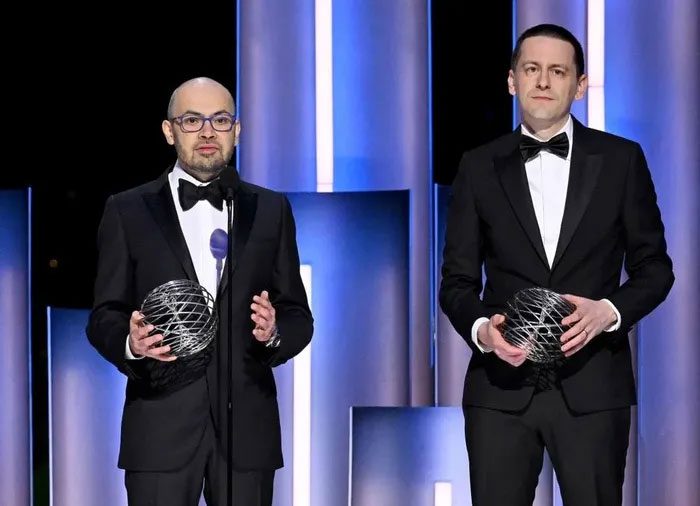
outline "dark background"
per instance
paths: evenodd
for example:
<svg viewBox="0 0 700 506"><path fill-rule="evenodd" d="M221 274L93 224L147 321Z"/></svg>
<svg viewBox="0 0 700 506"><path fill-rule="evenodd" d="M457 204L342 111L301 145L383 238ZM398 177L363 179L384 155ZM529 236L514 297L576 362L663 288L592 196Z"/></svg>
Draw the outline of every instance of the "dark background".
<svg viewBox="0 0 700 506"><path fill-rule="evenodd" d="M173 148L165 143L160 128L172 90L185 80L199 76L210 76L234 91L236 82L236 2L213 0L194 9L177 10L173 4L160 0L147 3L125 2L100 4L100 11L54 4L43 11L41 20L27 12L32 25L24 27L30 38L42 36L41 48L30 52L28 42L3 35L1 41L14 50L8 54L8 68L17 68L17 74L5 79L23 100L17 105L12 94L6 109L19 119L6 148L19 155L19 163L7 164L0 177L0 188L33 187L33 345L35 505L48 504L48 478L46 306L90 308L96 261L96 232L107 196L156 178L175 160ZM482 3L434 1L432 5L433 166L435 183L451 184L462 153L511 130L512 101L505 88L511 49L512 23L510 2Z"/></svg>

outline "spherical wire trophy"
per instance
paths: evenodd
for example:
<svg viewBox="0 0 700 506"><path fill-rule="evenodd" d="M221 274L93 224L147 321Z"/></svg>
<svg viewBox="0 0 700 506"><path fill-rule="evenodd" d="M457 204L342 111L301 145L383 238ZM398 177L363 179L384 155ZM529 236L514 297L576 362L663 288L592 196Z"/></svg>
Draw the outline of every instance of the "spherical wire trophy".
<svg viewBox="0 0 700 506"><path fill-rule="evenodd" d="M575 305L563 298L560 294L544 288L528 288L519 291L508 301L505 313L506 320L501 324L499 328L505 340L514 346L527 351L527 359L533 362L541 364L552 364L561 360L564 356L561 348L562 344L560 338L569 327L561 324L562 319L571 314L576 309Z"/></svg>
<svg viewBox="0 0 700 506"><path fill-rule="evenodd" d="M157 287L147 294L142 304L141 312L144 316L144 323L154 325L153 334L163 334L163 340L155 346L170 346L170 354L179 358L172 362L149 361L151 387L159 390L172 389L192 382L204 373L211 357L211 345L218 330L218 317L214 297L203 287L192 280L182 279L167 282Z"/></svg>

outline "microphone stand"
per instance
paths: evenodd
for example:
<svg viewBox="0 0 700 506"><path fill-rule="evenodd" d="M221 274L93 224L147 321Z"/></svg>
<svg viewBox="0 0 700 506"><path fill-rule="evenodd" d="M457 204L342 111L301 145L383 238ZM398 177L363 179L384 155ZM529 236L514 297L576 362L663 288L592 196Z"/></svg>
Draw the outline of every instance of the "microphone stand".
<svg viewBox="0 0 700 506"><path fill-rule="evenodd" d="M225 197L228 217L227 224L227 254L226 258L227 266L227 279L228 293L226 298L227 304L227 337L228 341L227 366L227 476L227 506L233 506L233 481L232 477L233 439L232 391L233 387L232 368L234 343L232 336L232 320L233 302L232 295L233 291L232 282L232 266L231 262L233 250L233 220L234 222L233 188L227 188Z"/></svg>

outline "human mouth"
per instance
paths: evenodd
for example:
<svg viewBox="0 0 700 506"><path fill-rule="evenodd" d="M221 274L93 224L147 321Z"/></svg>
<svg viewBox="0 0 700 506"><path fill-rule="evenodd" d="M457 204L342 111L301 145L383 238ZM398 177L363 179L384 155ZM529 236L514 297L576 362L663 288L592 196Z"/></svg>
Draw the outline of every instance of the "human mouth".
<svg viewBox="0 0 700 506"><path fill-rule="evenodd" d="M202 154L209 154L213 153L218 150L218 147L214 145L203 145L196 148L196 151Z"/></svg>

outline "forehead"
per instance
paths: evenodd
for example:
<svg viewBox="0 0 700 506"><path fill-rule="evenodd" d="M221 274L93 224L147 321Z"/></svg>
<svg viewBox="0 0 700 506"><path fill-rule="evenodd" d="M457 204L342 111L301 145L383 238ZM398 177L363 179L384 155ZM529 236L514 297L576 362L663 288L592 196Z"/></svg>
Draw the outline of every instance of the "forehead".
<svg viewBox="0 0 700 506"><path fill-rule="evenodd" d="M530 61L547 64L559 64L574 65L574 48L569 42L551 37L541 36L536 36L525 39L522 44L519 60L522 62Z"/></svg>
<svg viewBox="0 0 700 506"><path fill-rule="evenodd" d="M223 110L233 112L233 105L231 97L228 91L222 87L211 85L195 85L184 87L178 91L175 98L174 109L175 115L188 111L200 112L204 114L208 114Z"/></svg>

